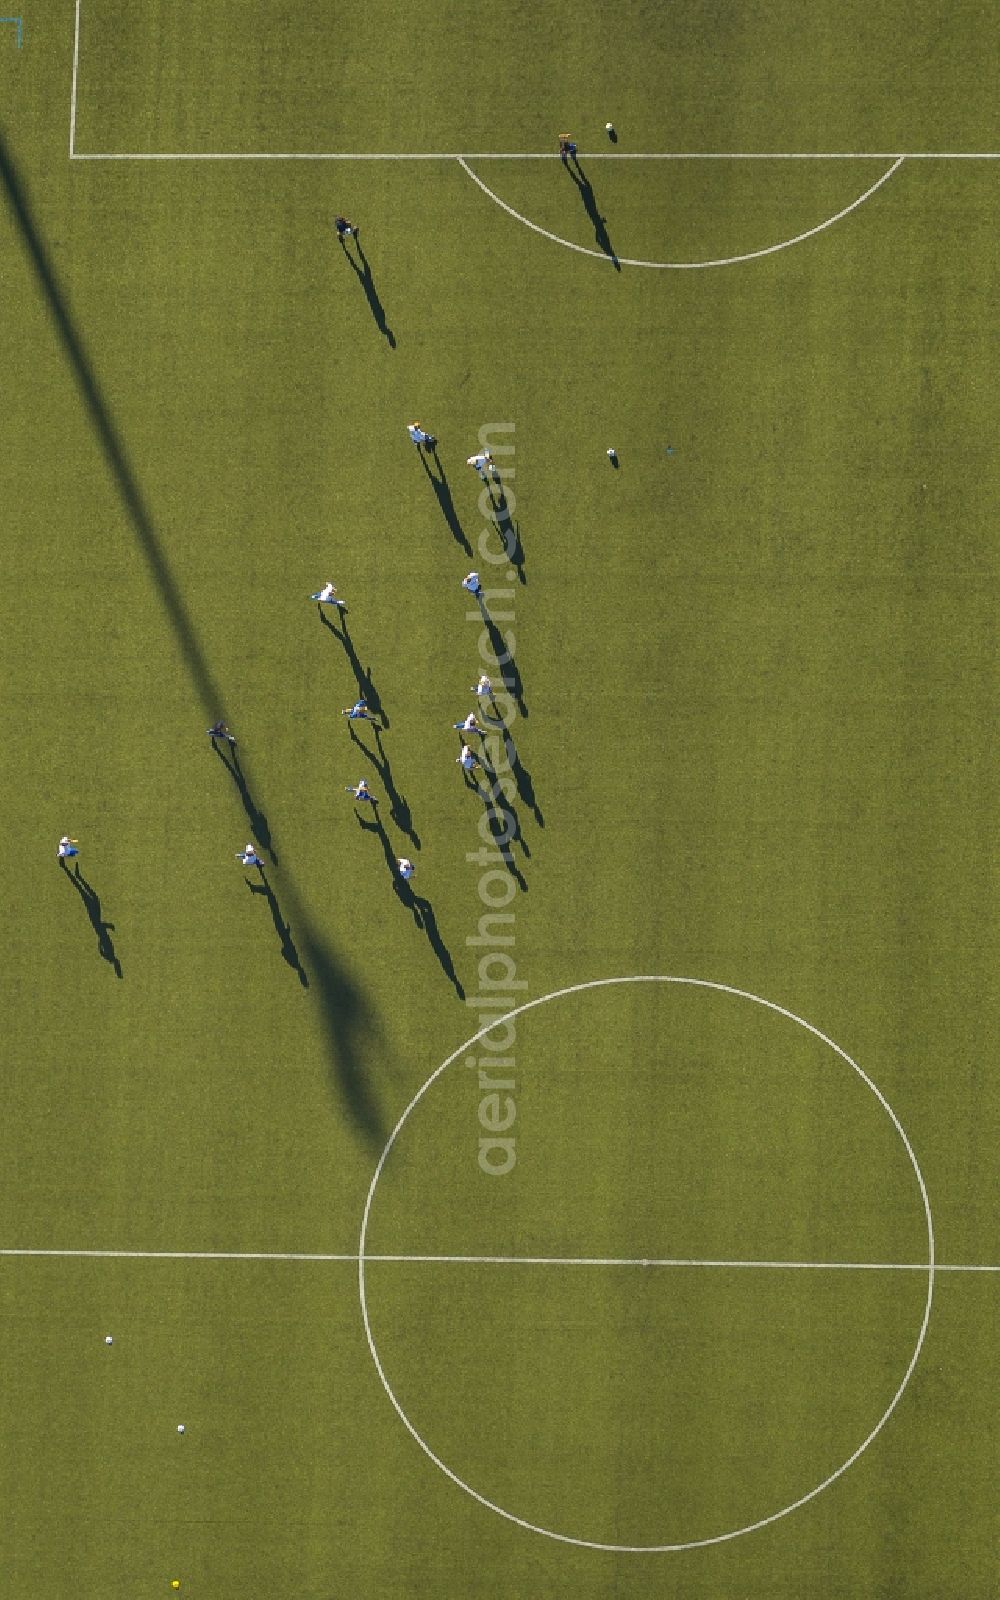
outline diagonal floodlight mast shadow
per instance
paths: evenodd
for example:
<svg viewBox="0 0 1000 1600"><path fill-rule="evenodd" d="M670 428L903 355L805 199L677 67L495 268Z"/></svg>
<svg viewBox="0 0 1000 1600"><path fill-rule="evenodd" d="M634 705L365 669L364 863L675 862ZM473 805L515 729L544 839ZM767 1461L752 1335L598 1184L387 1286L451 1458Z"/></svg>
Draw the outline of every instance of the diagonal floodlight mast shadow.
<svg viewBox="0 0 1000 1600"><path fill-rule="evenodd" d="M225 702L194 629L179 588L173 576L119 434L82 341L74 325L20 181L4 135L0 131L0 181L112 475L144 555L206 715L213 721L226 715ZM287 871L283 875L283 894L290 918L299 928L301 945L314 972L314 987L328 1039L330 1080L360 1133L378 1149L383 1145L387 1131L360 1046L377 1040L378 1026L366 1000L336 958L327 940L315 927Z"/></svg>
<svg viewBox="0 0 1000 1600"><path fill-rule="evenodd" d="M101 445L200 696L203 710L213 721L225 713L222 698L162 550L149 513L89 359L72 322L44 246L36 228L4 138L0 132L0 178L67 357L82 394Z"/></svg>

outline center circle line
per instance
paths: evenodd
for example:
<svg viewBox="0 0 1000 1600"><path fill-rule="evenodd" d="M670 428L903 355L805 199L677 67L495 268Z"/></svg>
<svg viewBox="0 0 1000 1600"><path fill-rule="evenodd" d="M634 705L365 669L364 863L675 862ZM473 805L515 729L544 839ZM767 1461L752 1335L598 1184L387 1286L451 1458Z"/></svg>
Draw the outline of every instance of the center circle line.
<svg viewBox="0 0 1000 1600"><path fill-rule="evenodd" d="M789 1009L739 987L710 980L662 974L649 974L596 979L565 987L521 1004L486 1024L448 1056L422 1083L397 1121L384 1146L370 1184L362 1216L357 1256L360 1309L369 1351L384 1390L400 1420L417 1445L445 1476L483 1507L524 1530L575 1547L625 1554L671 1553L717 1545L763 1529L809 1503L843 1476L874 1442L894 1412L908 1386L923 1349L932 1309L935 1272L935 1241L933 1217L925 1181L913 1147L897 1115L877 1085L849 1055L824 1032ZM516 1515L478 1491L445 1463L425 1440L405 1412L386 1376L371 1328L366 1293L365 1264L368 1258L365 1248L372 1204L385 1163L407 1119L433 1084L461 1056L493 1029L548 1002L591 990L641 983L672 984L722 993L750 1001L797 1024L832 1049L868 1087L890 1119L906 1151L918 1184L927 1232L927 1295L915 1344L901 1381L878 1421L852 1453L827 1477L789 1504L742 1527L688 1541L654 1544L627 1544L589 1539L557 1531Z"/></svg>

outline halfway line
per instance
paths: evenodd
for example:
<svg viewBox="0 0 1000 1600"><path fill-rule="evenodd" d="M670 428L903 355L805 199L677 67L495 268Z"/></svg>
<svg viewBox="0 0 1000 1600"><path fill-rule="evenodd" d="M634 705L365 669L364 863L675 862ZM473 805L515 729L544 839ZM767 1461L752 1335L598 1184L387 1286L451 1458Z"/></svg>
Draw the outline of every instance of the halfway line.
<svg viewBox="0 0 1000 1600"><path fill-rule="evenodd" d="M363 1256L366 1263L546 1266L674 1268L839 1271L928 1272L927 1262L810 1261L743 1259L637 1258L378 1253ZM358 1253L199 1251L25 1248L0 1248L0 1257L275 1262L358 1263ZM1000 1274L1000 1264L935 1263L934 1272Z"/></svg>

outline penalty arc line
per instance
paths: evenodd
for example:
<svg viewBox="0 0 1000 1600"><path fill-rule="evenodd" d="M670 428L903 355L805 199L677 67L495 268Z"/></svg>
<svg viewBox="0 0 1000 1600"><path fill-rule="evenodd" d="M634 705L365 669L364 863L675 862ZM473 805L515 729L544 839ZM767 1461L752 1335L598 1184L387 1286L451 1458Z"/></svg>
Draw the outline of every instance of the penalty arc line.
<svg viewBox="0 0 1000 1600"><path fill-rule="evenodd" d="M821 1261L750 1259L546 1256L366 1252L361 1259L366 1263L516 1266L603 1267L678 1269L905 1272L927 1272L927 1262ZM0 1247L0 1258L272 1262L281 1263L359 1263L359 1252L206 1251L77 1248ZM962 1274L1000 1274L1000 1264L956 1263L935 1263L935 1272Z"/></svg>
<svg viewBox="0 0 1000 1600"><path fill-rule="evenodd" d="M471 169L464 157L457 157L458 164L479 188L503 210L526 227L548 239L571 250L609 263L613 261L625 266L665 270L688 270L729 266L761 258L801 243L837 223L863 204L892 177L907 158L901 155L894 159L891 166L866 190L847 206L813 227L793 237L760 249L724 258L709 260L678 262L657 261L611 256L607 252L583 246L562 237L538 225L506 203Z"/></svg>

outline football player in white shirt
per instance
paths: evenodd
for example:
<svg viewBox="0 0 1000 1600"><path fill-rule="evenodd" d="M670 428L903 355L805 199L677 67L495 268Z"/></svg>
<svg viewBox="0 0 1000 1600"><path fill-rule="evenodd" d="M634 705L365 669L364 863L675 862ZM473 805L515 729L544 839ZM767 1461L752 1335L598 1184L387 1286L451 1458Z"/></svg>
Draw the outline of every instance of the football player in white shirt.
<svg viewBox="0 0 1000 1600"><path fill-rule="evenodd" d="M463 744L460 756L456 758L456 763L461 765L464 772L471 772L477 767L481 765L480 759L467 744Z"/></svg>
<svg viewBox="0 0 1000 1600"><path fill-rule="evenodd" d="M374 724L374 719L364 698L360 698L353 706L342 709L341 715L347 717L351 720L365 720Z"/></svg>
<svg viewBox="0 0 1000 1600"><path fill-rule="evenodd" d="M337 592L335 586L329 581L321 590L311 594L310 599L320 604L328 604L343 610L347 610L346 603L336 597Z"/></svg>
<svg viewBox="0 0 1000 1600"><path fill-rule="evenodd" d="M413 863L407 858L397 858L397 865L400 876L404 881L409 881L414 874L415 870Z"/></svg>
<svg viewBox="0 0 1000 1600"><path fill-rule="evenodd" d="M467 464L475 469L481 478L485 482L494 465L493 457L489 451L483 451L467 458Z"/></svg>
<svg viewBox="0 0 1000 1600"><path fill-rule="evenodd" d="M486 674L480 676L476 685L471 687L470 692L480 700L493 700L493 694L491 680Z"/></svg>
<svg viewBox="0 0 1000 1600"><path fill-rule="evenodd" d="M346 792L351 793L356 801L367 802L375 805L376 801L375 797L370 790L364 777L358 783L356 787L345 786Z"/></svg>
<svg viewBox="0 0 1000 1600"><path fill-rule="evenodd" d="M481 737L485 737L486 730L481 727L476 720L475 713L471 712L462 722L456 722L453 726L458 732L474 734Z"/></svg>

